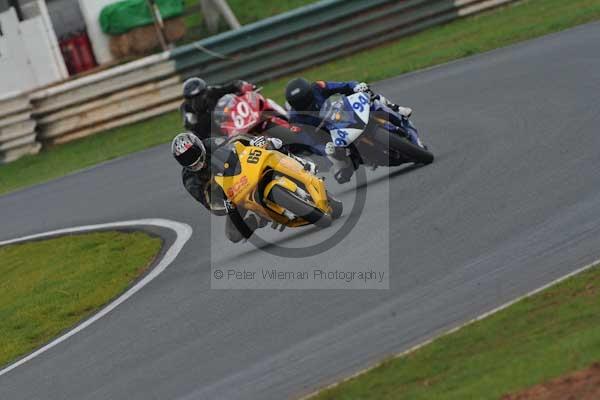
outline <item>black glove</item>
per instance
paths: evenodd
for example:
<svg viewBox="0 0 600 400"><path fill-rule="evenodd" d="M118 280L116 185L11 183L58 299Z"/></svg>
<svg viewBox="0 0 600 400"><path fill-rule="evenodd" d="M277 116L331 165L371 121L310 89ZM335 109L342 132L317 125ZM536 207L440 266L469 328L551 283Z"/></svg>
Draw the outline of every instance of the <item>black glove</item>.
<svg viewBox="0 0 600 400"><path fill-rule="evenodd" d="M237 211L235 207L232 202L228 199L226 199L222 202L224 202L224 207L225 209L227 214L230 214Z"/></svg>

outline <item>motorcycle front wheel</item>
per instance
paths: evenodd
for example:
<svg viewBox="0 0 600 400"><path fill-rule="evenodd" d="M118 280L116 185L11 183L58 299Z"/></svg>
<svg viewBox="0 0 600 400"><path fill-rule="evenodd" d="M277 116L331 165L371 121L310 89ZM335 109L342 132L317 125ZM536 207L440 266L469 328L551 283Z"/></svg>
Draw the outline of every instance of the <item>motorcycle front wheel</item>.
<svg viewBox="0 0 600 400"><path fill-rule="evenodd" d="M296 216L300 217L308 222L321 228L328 228L332 223L332 217L312 205L307 203L286 189L276 184L271 190L269 196L270 200L284 208Z"/></svg>
<svg viewBox="0 0 600 400"><path fill-rule="evenodd" d="M389 148L392 152L396 152L413 162L426 165L431 164L434 160L434 155L430 152L422 148L395 134L392 134L383 129L377 129L374 133L374 139L381 144Z"/></svg>

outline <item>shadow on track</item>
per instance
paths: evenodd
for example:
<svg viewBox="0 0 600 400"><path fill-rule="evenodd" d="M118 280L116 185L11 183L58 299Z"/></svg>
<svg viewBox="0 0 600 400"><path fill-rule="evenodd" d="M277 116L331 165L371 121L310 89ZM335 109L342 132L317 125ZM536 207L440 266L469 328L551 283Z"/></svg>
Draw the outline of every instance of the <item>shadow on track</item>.
<svg viewBox="0 0 600 400"><path fill-rule="evenodd" d="M278 240L274 243L268 243L259 247L255 247L237 255L226 258L221 262L228 262L236 260L241 256L254 254L261 251L265 251L276 246L280 246L297 239L314 234L323 229L313 226L295 231L291 234ZM351 187L335 194L336 195L342 195L354 192L367 190L368 187L405 174L424 167L424 165L418 164L408 164L395 169L388 174L374 178L355 187ZM361 218L357 215L346 215L336 221L340 222L344 220L344 217L349 218ZM364 166L359 167L364 169Z"/></svg>
<svg viewBox="0 0 600 400"><path fill-rule="evenodd" d="M316 232L323 230L315 226L311 226L304 229L296 231L288 236L285 237L279 240L275 243L270 243L264 246L258 247L254 247L243 253L234 255L230 257L223 259L222 262L229 262L239 260L239 256L251 255L277 245L282 245L293 240L306 236L311 235ZM338 220L336 221L341 221L341 218ZM268 227L263 229L269 229Z"/></svg>
<svg viewBox="0 0 600 400"><path fill-rule="evenodd" d="M388 174L375 178L357 186L358 187L350 187L336 194L340 195L347 194L355 191L358 189L360 190L365 189L369 186L374 185L386 180L391 179L395 177L403 175L410 172L424 167L423 165L417 164L411 164L402 167L399 169L395 170Z"/></svg>

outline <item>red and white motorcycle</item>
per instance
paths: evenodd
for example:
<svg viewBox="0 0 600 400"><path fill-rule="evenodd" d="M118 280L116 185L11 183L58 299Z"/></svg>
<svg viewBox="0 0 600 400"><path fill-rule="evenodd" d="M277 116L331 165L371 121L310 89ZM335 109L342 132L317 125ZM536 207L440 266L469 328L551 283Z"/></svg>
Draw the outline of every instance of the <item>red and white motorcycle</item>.
<svg viewBox="0 0 600 400"><path fill-rule="evenodd" d="M281 139L286 144L296 143L295 135L300 132L300 128L289 123L287 111L271 99L265 97L260 93L260 89L248 90L240 94L228 94L220 98L214 110L214 120L223 135L229 137L240 135L265 135Z"/></svg>
<svg viewBox="0 0 600 400"><path fill-rule="evenodd" d="M240 135L265 136L279 139L286 147L287 155L295 159L302 164L305 169L313 174L317 173L318 169L315 163L299 156L305 146L295 137L301 132L301 128L288 122L288 112L272 100L260 94L260 89L246 90L239 94L227 94L220 98L215 108L214 119L221 133L229 138Z"/></svg>

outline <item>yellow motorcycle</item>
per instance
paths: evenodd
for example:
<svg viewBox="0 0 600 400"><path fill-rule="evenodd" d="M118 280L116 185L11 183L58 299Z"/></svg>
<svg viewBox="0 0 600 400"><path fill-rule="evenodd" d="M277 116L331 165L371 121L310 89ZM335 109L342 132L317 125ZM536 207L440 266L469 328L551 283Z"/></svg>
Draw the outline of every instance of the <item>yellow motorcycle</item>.
<svg viewBox="0 0 600 400"><path fill-rule="evenodd" d="M307 171L299 161L278 151L250 145L234 139L227 144L215 150L211 156L211 172L214 181L222 190L227 204L250 211L265 219L283 227L296 227L312 224L324 228L330 226L333 220L339 217L343 210L342 203L328 194L323 180Z"/></svg>

